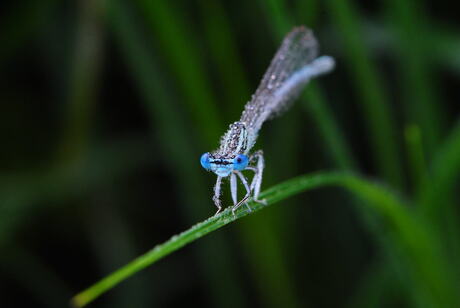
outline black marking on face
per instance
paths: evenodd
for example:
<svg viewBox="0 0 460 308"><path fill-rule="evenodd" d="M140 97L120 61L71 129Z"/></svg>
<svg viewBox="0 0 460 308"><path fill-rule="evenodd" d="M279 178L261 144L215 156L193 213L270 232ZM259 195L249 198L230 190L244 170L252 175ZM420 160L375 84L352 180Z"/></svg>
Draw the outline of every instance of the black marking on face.
<svg viewBox="0 0 460 308"><path fill-rule="evenodd" d="M219 165L229 165L233 163L231 161L223 160L214 160L212 161L211 162L211 163Z"/></svg>
<svg viewBox="0 0 460 308"><path fill-rule="evenodd" d="M210 163L218 165L229 165L233 163L233 158L234 160L235 155L229 156L229 157L222 155L218 153L211 153L210 156Z"/></svg>

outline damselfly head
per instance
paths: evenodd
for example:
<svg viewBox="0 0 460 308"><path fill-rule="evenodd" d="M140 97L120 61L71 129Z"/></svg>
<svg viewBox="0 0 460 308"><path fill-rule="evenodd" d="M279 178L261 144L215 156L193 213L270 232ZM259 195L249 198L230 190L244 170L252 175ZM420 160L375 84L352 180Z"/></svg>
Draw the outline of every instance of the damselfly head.
<svg viewBox="0 0 460 308"><path fill-rule="evenodd" d="M231 157L225 157L214 155L211 153L205 153L200 157L200 162L203 168L216 174L221 177L225 177L231 174L235 170L239 171L244 170L247 166L249 162L248 156L241 154L235 155Z"/></svg>

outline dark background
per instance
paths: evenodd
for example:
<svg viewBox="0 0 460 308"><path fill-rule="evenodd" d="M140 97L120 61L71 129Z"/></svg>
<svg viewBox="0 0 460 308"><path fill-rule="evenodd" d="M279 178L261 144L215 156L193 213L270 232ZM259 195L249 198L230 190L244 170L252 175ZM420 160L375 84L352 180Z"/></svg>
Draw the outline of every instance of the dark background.
<svg viewBox="0 0 460 308"><path fill-rule="evenodd" d="M212 215L216 211L211 198L215 176L202 170L198 160L202 153L215 149L228 124L238 119L244 105L256 87L284 35L296 24L312 27L324 53L337 58L336 71L315 81L288 113L264 125L256 148L264 149L266 164L263 189L298 175L325 170L350 170L382 182L408 200L416 200L425 186L436 186L428 177L439 151L452 135L459 115L460 33L457 7L450 1L353 1L349 0L249 1L160 1L148 0L78 1L3 1L0 7L0 141L0 302L2 307L65 307L75 294L171 236ZM427 291L416 287L400 252L391 250L390 226L376 214L356 206L353 196L337 188L327 188L298 195L225 227L172 254L109 291L90 305L94 307L170 307L188 305L223 307L436 307L436 303L424 301ZM440 235L441 246L447 251L460 235L451 229ZM441 227L447 214L456 225L458 216L435 210L438 220L426 222ZM455 254L445 261L449 268L459 268ZM364 222L370 214L378 226L372 229ZM447 197L456 211L455 189ZM230 205L228 186L224 185L224 200ZM327 133L338 130L337 139ZM457 174L455 163L448 169Z"/></svg>

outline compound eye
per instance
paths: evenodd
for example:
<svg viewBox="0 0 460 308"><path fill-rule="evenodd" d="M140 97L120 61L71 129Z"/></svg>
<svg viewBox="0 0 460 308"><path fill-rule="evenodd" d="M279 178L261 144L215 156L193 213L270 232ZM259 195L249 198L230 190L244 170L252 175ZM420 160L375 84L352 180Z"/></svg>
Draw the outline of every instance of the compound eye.
<svg viewBox="0 0 460 308"><path fill-rule="evenodd" d="M211 169L211 165L209 157L209 153L205 153L201 156L200 161L200 162L203 168L207 170L209 170Z"/></svg>
<svg viewBox="0 0 460 308"><path fill-rule="evenodd" d="M235 170L239 170L239 171L243 170L247 167L249 160L247 156L243 154L239 154L234 158L233 165Z"/></svg>

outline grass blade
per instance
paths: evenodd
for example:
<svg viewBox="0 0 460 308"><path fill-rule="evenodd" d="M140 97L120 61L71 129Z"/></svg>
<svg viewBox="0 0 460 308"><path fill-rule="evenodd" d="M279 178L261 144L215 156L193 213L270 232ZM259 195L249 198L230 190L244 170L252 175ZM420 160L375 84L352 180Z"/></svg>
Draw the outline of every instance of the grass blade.
<svg viewBox="0 0 460 308"><path fill-rule="evenodd" d="M71 62L69 91L69 95L63 120L63 134L61 143L57 154L59 160L63 161L85 152L88 145L96 99L96 95L99 87L99 76L102 63L102 55L104 50L103 41L105 30L103 23L103 15L105 12L101 1L81 1L79 4L79 12L77 24L77 29Z"/></svg>
<svg viewBox="0 0 460 308"><path fill-rule="evenodd" d="M397 38L396 50L399 58L399 74L401 77L401 89L403 93L403 102L407 110L406 116L409 123L414 123L419 127L424 138L424 150L430 158L439 143L441 133L441 124L443 119L440 108L439 99L434 88L433 71L431 63L428 58L428 54L433 53L428 48L435 49L433 43L425 38L429 35L428 27L429 21L423 11L421 1L417 1L407 0L403 1L397 0L383 1L387 7L389 23L396 34Z"/></svg>
<svg viewBox="0 0 460 308"><path fill-rule="evenodd" d="M307 26L313 27L317 22L317 20L321 17L320 10L320 1L318 0L311 0L307 1L298 1L295 10L297 12L297 16L301 19L299 20L305 21Z"/></svg>
<svg viewBox="0 0 460 308"><path fill-rule="evenodd" d="M244 216L249 214L244 210L238 211L234 217L229 208L217 216L214 216L194 226L188 230L176 236L174 236L168 241L156 247L115 272L88 289L75 296L72 301L76 307L83 307L103 293L130 276L189 243ZM284 183L265 192L260 197L267 199L267 206L284 199L303 190L315 188L323 182L333 179L335 175L320 175L315 177L302 179L293 184ZM256 212L266 206L259 203L255 204L251 203L252 213Z"/></svg>
<svg viewBox="0 0 460 308"><path fill-rule="evenodd" d="M250 97L250 87L245 70L240 59L238 47L235 41L234 30L231 25L225 10L219 1L212 1L200 0L199 2L206 35L209 43L210 55L213 61L213 65L218 69L223 94L222 97L226 101L225 120L233 121L240 116L242 106L244 101Z"/></svg>
<svg viewBox="0 0 460 308"><path fill-rule="evenodd" d="M192 35L188 30L190 26L186 24L186 19L182 17L172 7L172 2L163 0L154 1L148 0L137 0L138 3L146 20L154 32L169 58L168 63L171 65L178 82L182 90L186 96L184 102L185 106L189 111L201 134L208 145L214 145L223 129L221 118L216 106L206 74L203 70L203 64L200 57L200 52L194 42Z"/></svg>
<svg viewBox="0 0 460 308"><path fill-rule="evenodd" d="M407 153L411 178L411 183L415 191L423 183L427 172L422 140L420 128L415 124L406 127L405 132L406 145L407 149L406 151Z"/></svg>
<svg viewBox="0 0 460 308"><path fill-rule="evenodd" d="M428 216L430 216L438 211L438 204L443 202L454 186L455 180L460 175L460 121L453 130L451 134L442 147L438 151L438 153L432 164L432 177L428 184L427 182L424 188L420 189L420 202L427 213Z"/></svg>
<svg viewBox="0 0 460 308"><path fill-rule="evenodd" d="M370 134L370 141L373 148L376 166L380 172L388 182L397 187L402 187L403 181L401 170L403 170L399 151L396 140L395 125L389 108L388 99L382 86L383 83L375 67L371 62L368 48L363 43L361 37L361 29L359 25L359 17L351 1L347 0L328 0L327 2L331 17L343 38L346 62L353 77L357 92L360 97L361 106L364 111L367 128Z"/></svg>
<svg viewBox="0 0 460 308"><path fill-rule="evenodd" d="M420 187L419 195L420 211L433 225L437 227L439 232L443 235L445 244L448 248L451 261L458 264L458 255L460 252L460 246L458 240L458 236L460 232L459 222L458 218L459 216L456 197L454 188L460 176L460 123L459 121L450 136L440 148L432 164L430 177L425 179L424 183ZM458 266L453 267L458 269ZM457 274L460 274L457 269Z"/></svg>
<svg viewBox="0 0 460 308"><path fill-rule="evenodd" d="M323 93L319 87L314 82L308 86L304 95L305 99L302 100L302 106L316 123L324 140L325 146L325 151L331 158L335 165L341 169L348 171L354 171L358 170L358 165L351 153L350 147L334 118L332 113L325 100Z"/></svg>
<svg viewBox="0 0 460 308"><path fill-rule="evenodd" d="M407 257L408 265L412 270L414 283L420 286L427 292L426 296L433 303L443 307L454 307L458 300L449 275L440 256L436 239L425 224L415 215L409 211L407 206L394 194L382 186L354 175L339 173L318 173L311 175L304 175L274 186L261 194L262 198L266 199L267 203L265 204L251 202L252 213L242 209L233 216L230 208L217 215L197 224L186 231L174 236L169 240L157 246L77 295L72 300L72 304L76 307L83 307L130 276L190 243L226 225L287 198L305 191L326 186L339 186L345 188L366 201L363 205L377 214L388 223L390 234L394 235L404 256Z"/></svg>

